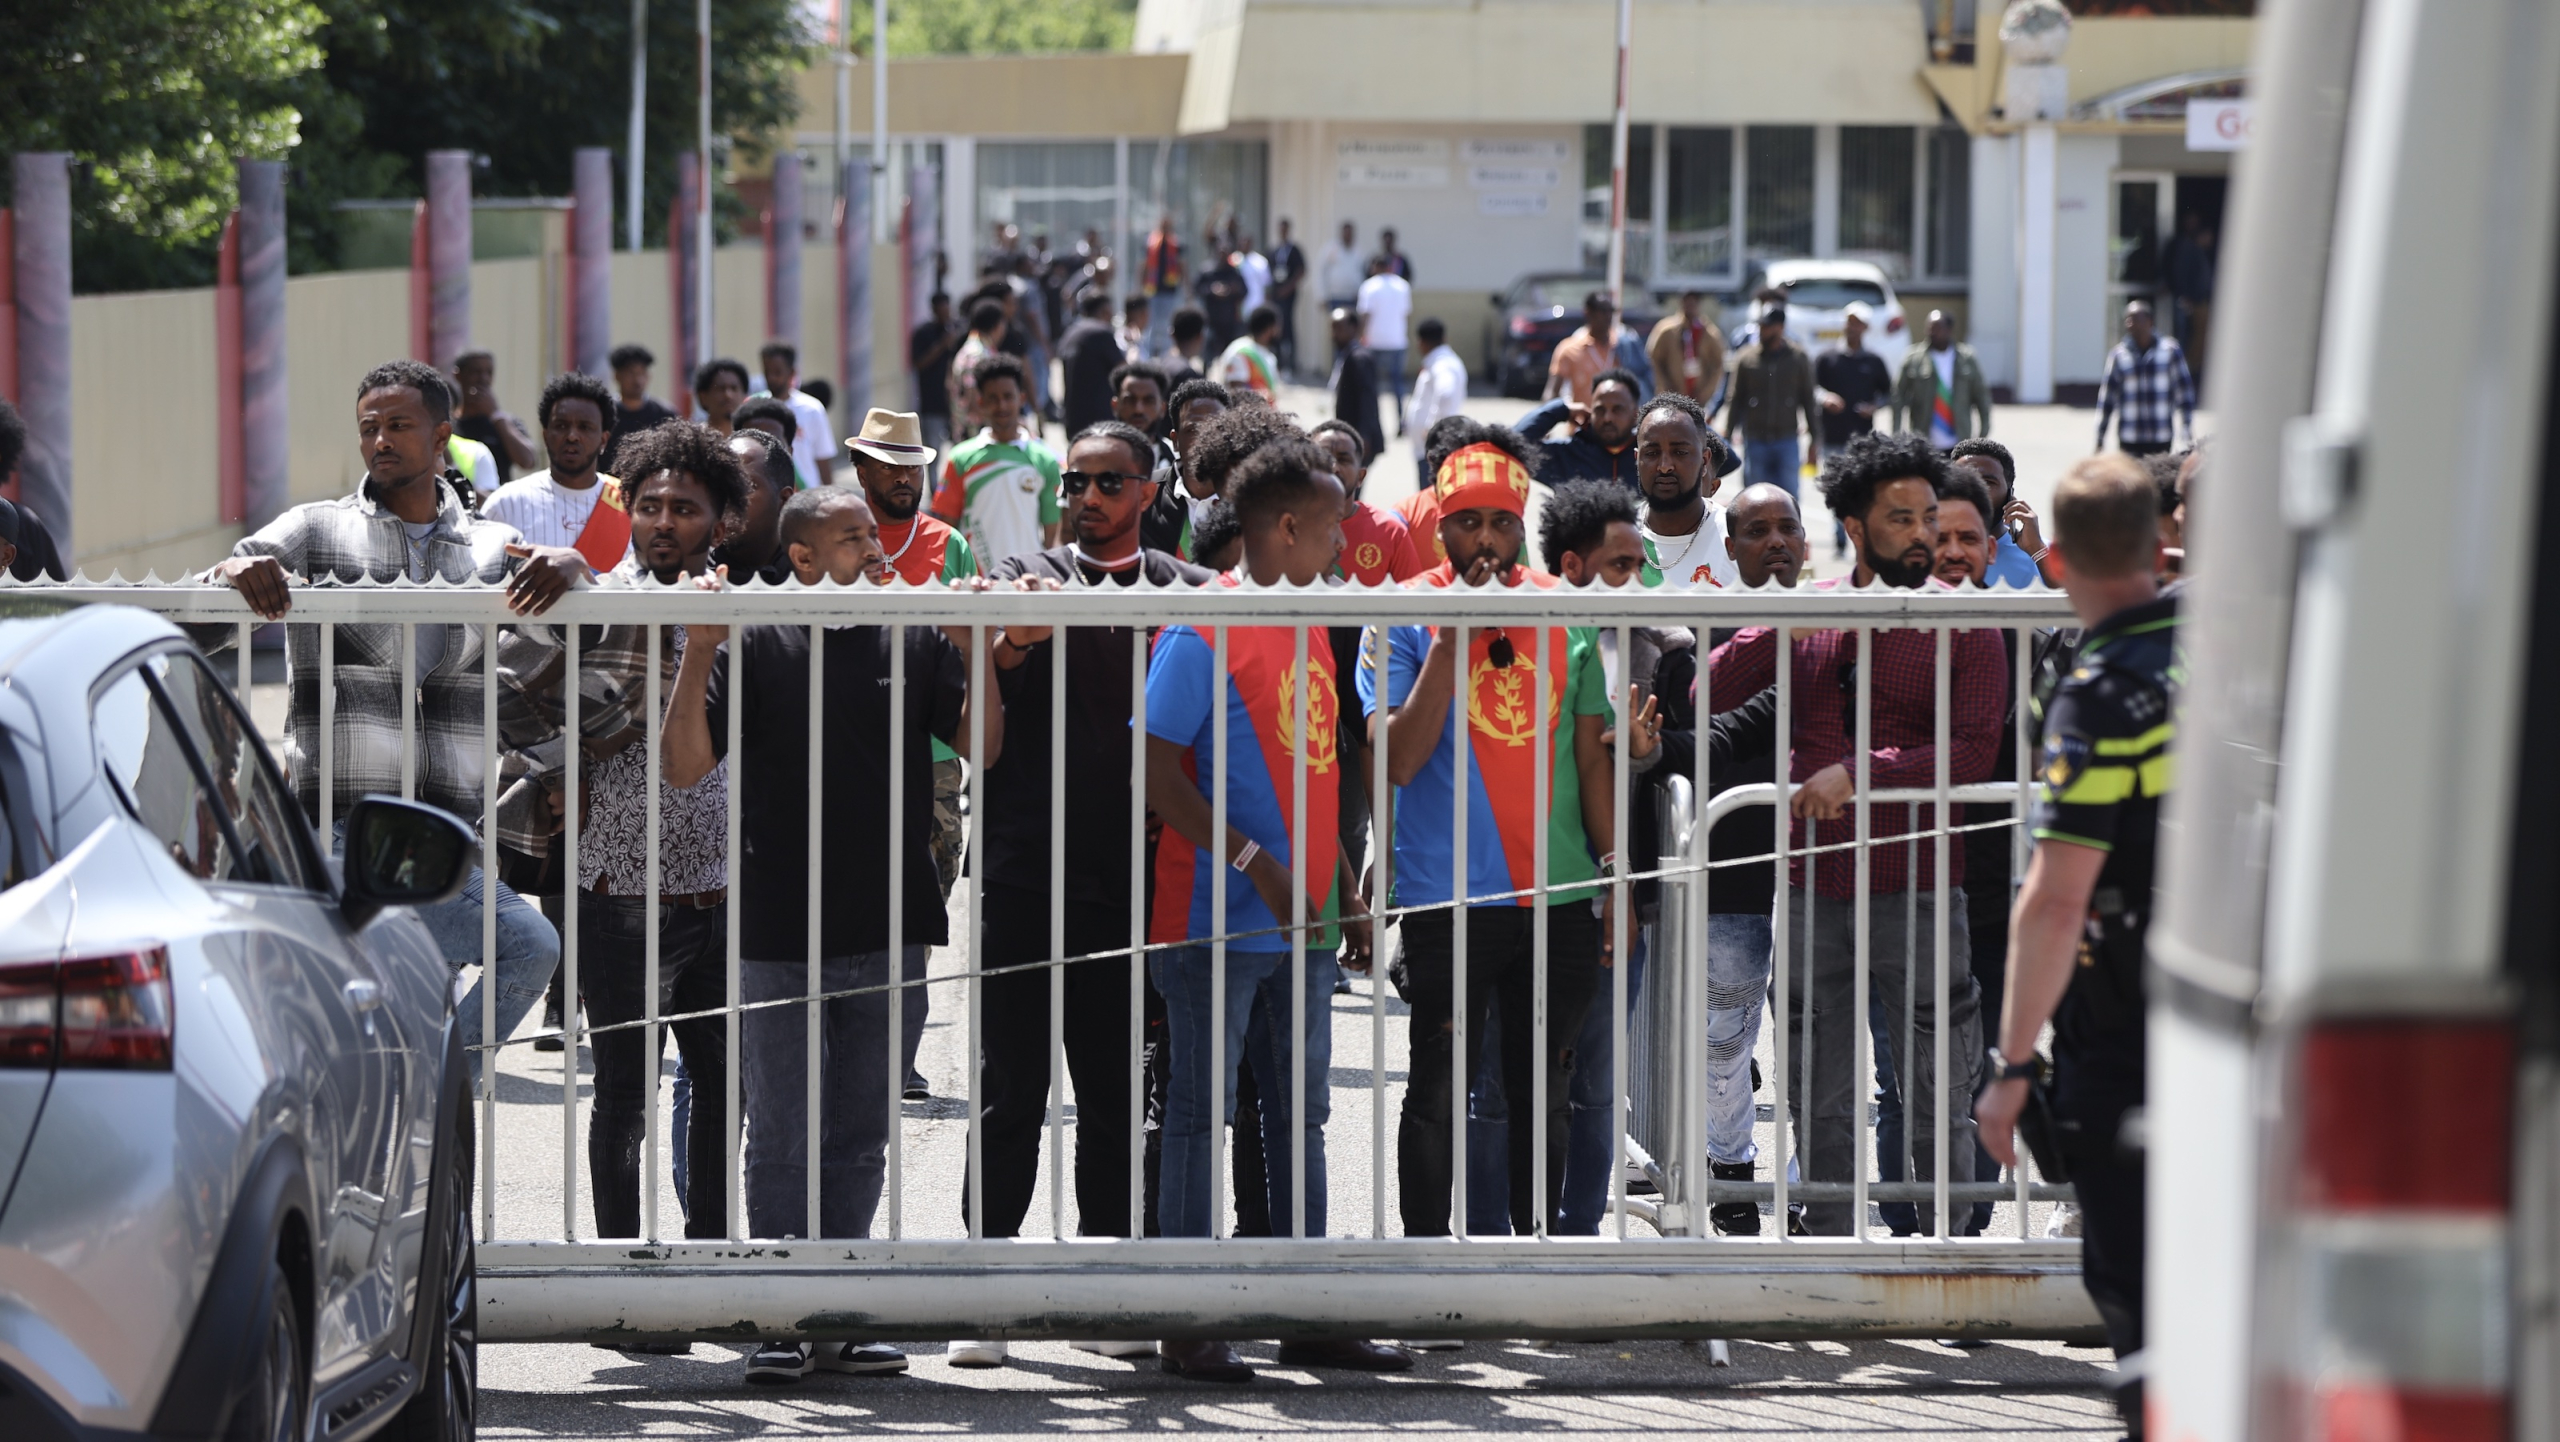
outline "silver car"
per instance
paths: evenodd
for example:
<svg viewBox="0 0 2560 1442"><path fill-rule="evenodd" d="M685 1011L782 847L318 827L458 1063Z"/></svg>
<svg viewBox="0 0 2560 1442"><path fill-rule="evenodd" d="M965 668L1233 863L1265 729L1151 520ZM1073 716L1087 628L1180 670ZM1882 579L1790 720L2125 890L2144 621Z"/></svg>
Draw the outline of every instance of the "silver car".
<svg viewBox="0 0 2560 1442"><path fill-rule="evenodd" d="M0 597L0 1438L207 1437L351 1442L391 1426L403 1437L469 1437L475 1428L476 1320L471 1219L473 1129L463 1056L450 1023L455 977L408 906L453 896L477 843L448 813L383 797L353 807L342 883L233 696L182 632L157 616L113 606L69 610L22 594Z"/></svg>

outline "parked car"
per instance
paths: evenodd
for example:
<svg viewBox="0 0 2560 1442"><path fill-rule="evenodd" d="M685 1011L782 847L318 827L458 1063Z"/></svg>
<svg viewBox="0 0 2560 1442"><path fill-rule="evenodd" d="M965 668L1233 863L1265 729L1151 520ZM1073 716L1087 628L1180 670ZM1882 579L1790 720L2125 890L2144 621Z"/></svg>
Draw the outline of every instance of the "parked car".
<svg viewBox="0 0 2560 1442"><path fill-rule="evenodd" d="M471 1217L473 1134L465 1058L451 1024L454 975L411 907L454 895L478 842L448 813L385 797L352 807L342 882L242 708L182 631L151 613L120 607L71 608L22 595L0 599L0 1435L15 1442L136 1435L354 1442L388 1428L407 1438L467 1438L474 1432L477 1316Z"/></svg>
<svg viewBox="0 0 2560 1442"><path fill-rule="evenodd" d="M1774 261L1742 293L1747 297L1764 288L1776 288L1788 295L1788 330L1792 339L1814 354L1839 347L1847 305L1862 300L1875 313L1863 345L1883 359L1889 368L1898 368L1913 340L1900 301L1886 272L1872 263L1852 260L1797 259ZM1737 349L1756 336L1756 316L1746 309L1732 342Z"/></svg>
<svg viewBox="0 0 2560 1442"><path fill-rule="evenodd" d="M1589 292L1606 287L1604 274L1555 272L1526 274L1490 298L1494 314L1485 327L1482 375L1494 381L1502 394L1535 400L1543 394L1549 360L1556 345L1583 325L1583 303ZM1630 286L1621 323L1636 330L1641 339L1666 311L1649 294Z"/></svg>

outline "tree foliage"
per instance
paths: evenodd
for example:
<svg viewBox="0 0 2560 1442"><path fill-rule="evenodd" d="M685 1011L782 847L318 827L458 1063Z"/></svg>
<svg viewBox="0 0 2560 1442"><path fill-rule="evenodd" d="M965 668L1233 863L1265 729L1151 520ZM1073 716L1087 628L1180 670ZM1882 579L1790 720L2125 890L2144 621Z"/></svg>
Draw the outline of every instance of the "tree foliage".
<svg viewBox="0 0 2560 1442"><path fill-rule="evenodd" d="M1130 44L1135 20L1135 0L900 0L889 7L888 50L894 56L991 53L1027 53L1124 49Z"/></svg>

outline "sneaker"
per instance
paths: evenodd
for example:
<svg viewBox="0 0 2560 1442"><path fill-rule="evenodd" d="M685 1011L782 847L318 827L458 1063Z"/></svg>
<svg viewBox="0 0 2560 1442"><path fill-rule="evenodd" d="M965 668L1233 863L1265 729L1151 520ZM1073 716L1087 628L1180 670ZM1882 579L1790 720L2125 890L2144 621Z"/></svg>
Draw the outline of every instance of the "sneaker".
<svg viewBox="0 0 2560 1442"><path fill-rule="evenodd" d="M541 1052L561 1052L564 1048L563 1038L559 1035L563 1022L560 1006L555 1000L546 1002L541 1025L553 1034L537 1038L533 1044L535 1050Z"/></svg>
<svg viewBox="0 0 2560 1442"><path fill-rule="evenodd" d="M902 1095L903 1100L924 1100L932 1098L928 1082L919 1069L911 1068L905 1080Z"/></svg>
<svg viewBox="0 0 2560 1442"><path fill-rule="evenodd" d="M1463 1349L1464 1341L1456 1339L1408 1339L1399 1339L1399 1345L1410 1351L1451 1351Z"/></svg>
<svg viewBox="0 0 2560 1442"><path fill-rule="evenodd" d="M768 1343L759 1346L747 1361L744 1380L754 1384L781 1385L794 1382L808 1375L813 1365L813 1346L803 1343Z"/></svg>
<svg viewBox="0 0 2560 1442"><path fill-rule="evenodd" d="M908 1359L900 1349L881 1342L847 1342L838 1346L819 1349L816 1361L818 1366L830 1371L858 1374L885 1374L904 1373L908 1368Z"/></svg>
<svg viewBox="0 0 2560 1442"><path fill-rule="evenodd" d="M1005 1365L1009 1357L1009 1344L1001 1340L961 1340L950 1342L945 1358L949 1365L966 1368L990 1368Z"/></svg>
<svg viewBox="0 0 2560 1442"><path fill-rule="evenodd" d="M2063 1203L2058 1205L2050 1216L2044 1230L2044 1236L2049 1239L2074 1239L2082 1237L2082 1222L2080 1210L2072 1203Z"/></svg>
<svg viewBox="0 0 2560 1442"><path fill-rule="evenodd" d="M1727 1236L1759 1236L1761 1228L1760 1212L1756 1201L1728 1201L1713 1204L1709 1210L1711 1226L1717 1234ZM1749 1182L1756 1180L1755 1164L1747 1161L1734 1163L1711 1162L1711 1174L1714 1181Z"/></svg>
<svg viewBox="0 0 2560 1442"><path fill-rule="evenodd" d="M1155 1342L1128 1340L1088 1340L1071 1342L1071 1349L1106 1357L1121 1358L1155 1355L1158 1349Z"/></svg>

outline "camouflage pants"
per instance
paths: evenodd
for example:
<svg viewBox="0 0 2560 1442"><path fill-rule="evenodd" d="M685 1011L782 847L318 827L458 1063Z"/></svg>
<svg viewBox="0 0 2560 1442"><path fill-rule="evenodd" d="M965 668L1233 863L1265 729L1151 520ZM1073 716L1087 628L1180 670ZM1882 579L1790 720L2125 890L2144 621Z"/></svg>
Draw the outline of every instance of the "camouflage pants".
<svg viewBox="0 0 2560 1442"><path fill-rule="evenodd" d="M964 762L956 757L933 762L933 827L931 846L941 891L946 902L960 873L965 843L963 805L966 772Z"/></svg>

